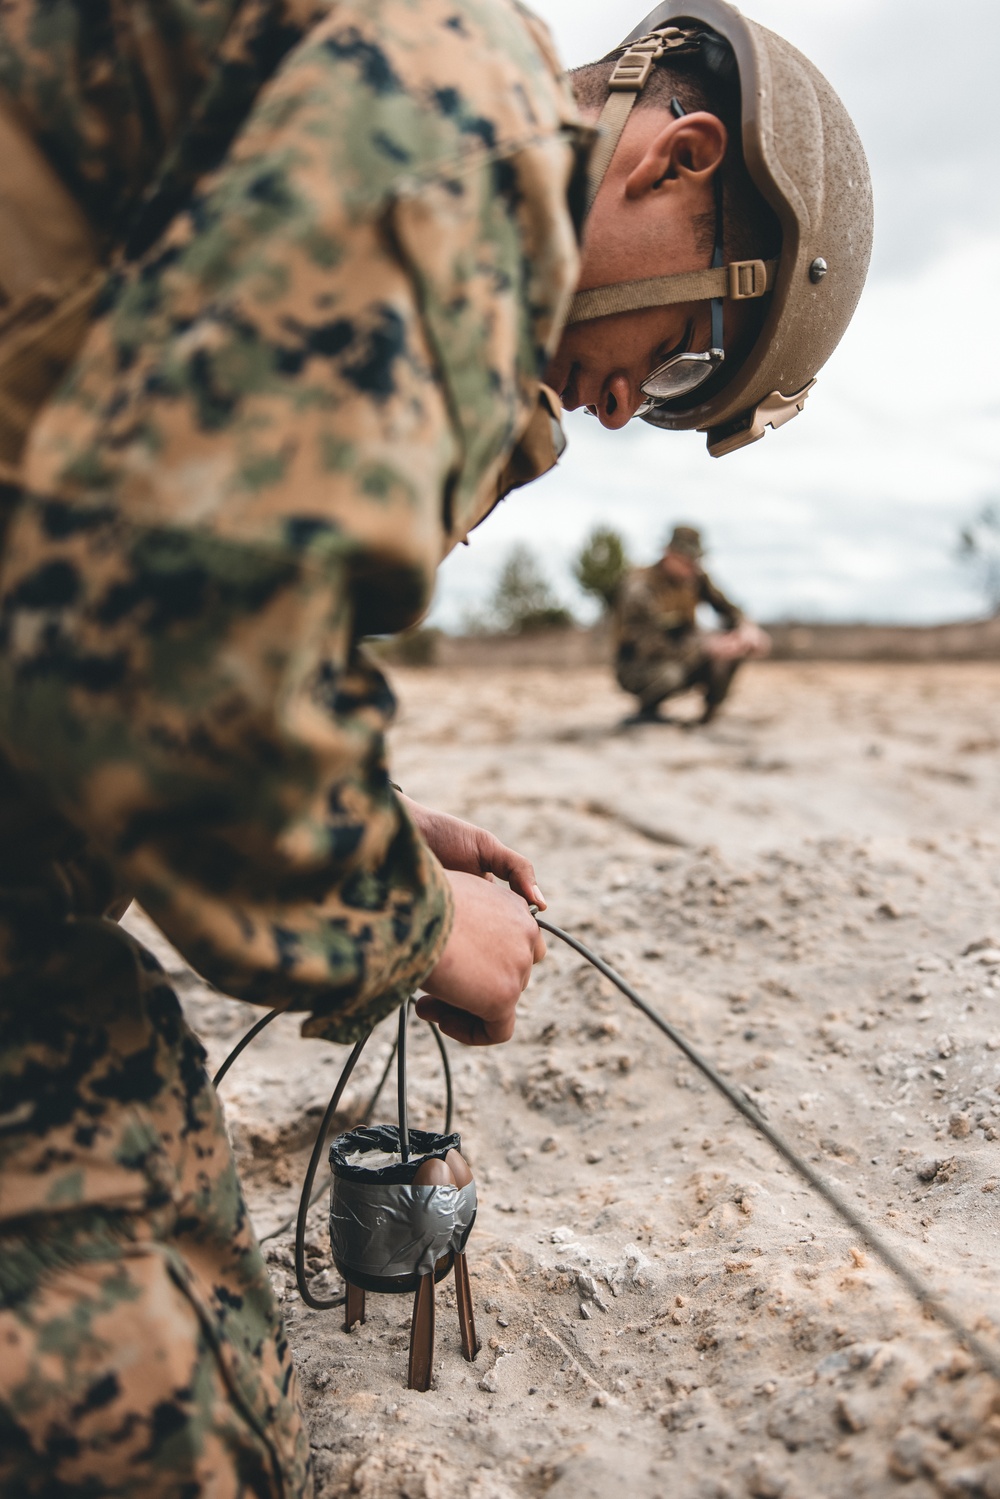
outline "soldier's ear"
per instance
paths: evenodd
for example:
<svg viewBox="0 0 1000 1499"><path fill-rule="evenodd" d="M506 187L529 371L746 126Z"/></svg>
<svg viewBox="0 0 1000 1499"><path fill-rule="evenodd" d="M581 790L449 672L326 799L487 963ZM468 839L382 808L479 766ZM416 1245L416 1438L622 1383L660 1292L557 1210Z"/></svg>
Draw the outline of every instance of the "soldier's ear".
<svg viewBox="0 0 1000 1499"><path fill-rule="evenodd" d="M696 111L677 119L664 113L662 126L649 141L640 159L625 181L625 197L635 199L652 192L678 196L693 188L701 190L721 165L728 143L726 127L718 117L707 111Z"/></svg>

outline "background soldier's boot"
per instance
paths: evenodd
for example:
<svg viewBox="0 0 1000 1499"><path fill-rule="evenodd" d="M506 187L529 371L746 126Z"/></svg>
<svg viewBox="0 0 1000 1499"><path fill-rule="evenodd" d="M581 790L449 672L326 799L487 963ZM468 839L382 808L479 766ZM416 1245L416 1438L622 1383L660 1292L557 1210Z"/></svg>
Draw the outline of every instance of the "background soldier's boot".
<svg viewBox="0 0 1000 1499"><path fill-rule="evenodd" d="M734 678L742 662L737 661L713 661L709 663L704 689L705 706L700 722L706 724L712 721L729 692Z"/></svg>

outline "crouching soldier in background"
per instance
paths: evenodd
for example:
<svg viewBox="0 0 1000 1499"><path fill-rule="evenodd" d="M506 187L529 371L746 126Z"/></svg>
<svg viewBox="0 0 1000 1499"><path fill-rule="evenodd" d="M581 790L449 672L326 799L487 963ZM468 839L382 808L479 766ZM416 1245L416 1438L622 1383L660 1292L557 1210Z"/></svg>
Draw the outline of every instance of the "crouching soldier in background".
<svg viewBox="0 0 1000 1499"><path fill-rule="evenodd" d="M676 525L662 558L651 567L632 570L621 587L616 610L616 678L621 687L639 698L639 711L632 722L664 721L658 711L663 700L694 688L703 691L705 706L699 722L710 723L727 695L739 666L746 659L768 655L771 641L765 631L745 617L708 576L701 563L703 552L700 533L692 526ZM709 634L698 627L696 612L699 604L708 604L724 623L724 631Z"/></svg>

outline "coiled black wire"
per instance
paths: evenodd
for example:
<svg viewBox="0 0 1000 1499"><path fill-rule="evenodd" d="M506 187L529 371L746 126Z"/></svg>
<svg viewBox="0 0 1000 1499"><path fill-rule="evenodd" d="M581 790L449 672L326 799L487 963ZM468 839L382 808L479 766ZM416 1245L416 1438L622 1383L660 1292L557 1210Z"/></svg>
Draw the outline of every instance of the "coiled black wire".
<svg viewBox="0 0 1000 1499"><path fill-rule="evenodd" d="M266 1014L249 1029L229 1053L215 1074L212 1080L213 1086L217 1088L241 1053L267 1025L271 1023L279 1014L284 1012L280 1008L276 1008Z"/></svg>
<svg viewBox="0 0 1000 1499"><path fill-rule="evenodd" d="M332 1309L344 1304L345 1294L323 1301L316 1299L308 1285L305 1272L305 1232L315 1175L325 1144L330 1124L350 1076L372 1032L369 1031L352 1050L342 1071L321 1122L304 1179L297 1213L294 1258L297 1287L302 1300L313 1309L321 1310Z"/></svg>
<svg viewBox="0 0 1000 1499"><path fill-rule="evenodd" d="M398 1021L397 1060L397 1104L398 1136L401 1160L405 1165L409 1160L409 1131L407 1097L407 1026L409 1015L409 1003L400 1006Z"/></svg>
<svg viewBox="0 0 1000 1499"><path fill-rule="evenodd" d="M297 1287L304 1303L317 1310L333 1309L345 1303L344 1294L322 1302L312 1295L305 1277L305 1230L308 1212L327 1188L324 1180L313 1191L313 1184L330 1125L349 1079L371 1032L354 1046L340 1075L321 1122L308 1165L296 1214L259 1239L261 1243L279 1236L295 1223L296 1231L294 1256ZM229 1053L213 1078L213 1085L217 1087L242 1052L268 1024L283 1012L280 1008L270 1011L250 1028ZM443 1067L446 1098L444 1133L450 1134L453 1117L453 1080L446 1046L437 1026L427 1021L438 1049ZM361 1118L362 1123L367 1124L371 1118L397 1054L398 1038L393 1043L381 1076Z"/></svg>

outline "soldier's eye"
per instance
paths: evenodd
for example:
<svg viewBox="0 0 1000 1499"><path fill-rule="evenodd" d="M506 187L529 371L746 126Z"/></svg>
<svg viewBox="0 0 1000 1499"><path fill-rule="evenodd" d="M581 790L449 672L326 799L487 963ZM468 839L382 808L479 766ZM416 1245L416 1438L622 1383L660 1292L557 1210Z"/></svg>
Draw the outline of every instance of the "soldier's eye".
<svg viewBox="0 0 1000 1499"><path fill-rule="evenodd" d="M664 343L655 351L651 363L651 368L656 369L679 353L687 352L690 348L694 329L694 320L689 320L679 341L673 345Z"/></svg>

